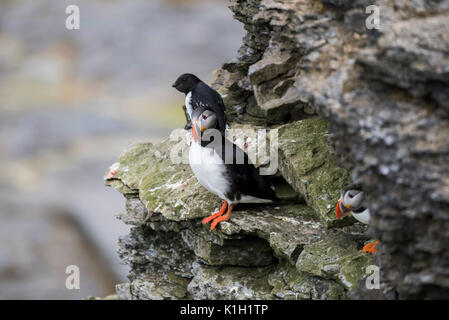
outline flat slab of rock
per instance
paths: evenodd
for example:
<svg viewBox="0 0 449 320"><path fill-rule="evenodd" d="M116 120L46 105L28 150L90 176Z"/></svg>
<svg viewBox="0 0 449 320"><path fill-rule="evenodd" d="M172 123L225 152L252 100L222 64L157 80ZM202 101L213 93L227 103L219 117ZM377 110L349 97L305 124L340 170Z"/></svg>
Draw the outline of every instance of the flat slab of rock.
<svg viewBox="0 0 449 320"><path fill-rule="evenodd" d="M169 300L187 299L187 289L188 279L171 274L164 274L153 269L149 272L142 275L137 279L129 283L124 283L116 285L116 291L119 299L124 300Z"/></svg>
<svg viewBox="0 0 449 320"><path fill-rule="evenodd" d="M346 293L343 286L335 281L315 276L304 272L300 272L293 266L287 263L288 264L280 264L276 270L269 275L269 283L273 286L272 293L275 296L281 299L290 300L325 300L346 299Z"/></svg>
<svg viewBox="0 0 449 320"><path fill-rule="evenodd" d="M338 166L330 151L327 141L328 133L326 121L319 118L311 118L285 125L279 128L279 169L282 175L290 185L304 197L307 203L315 212L318 218L325 226L329 227L339 225L346 222L338 221L335 215L335 208L342 188L350 182L350 176L348 171Z"/></svg>
<svg viewBox="0 0 449 320"><path fill-rule="evenodd" d="M117 162L112 165L105 178L110 185L117 188L121 191L130 192L129 190L137 190L140 199L148 211L161 213L166 218L177 221L206 216L214 210L221 202L219 198L204 189L199 183L193 174L188 163L188 157L190 134L184 130L179 129L173 131L169 138L157 145L140 143L130 145L120 156ZM110 169L116 170L116 174L111 178ZM116 182L118 179L121 183Z"/></svg>
<svg viewBox="0 0 449 320"><path fill-rule="evenodd" d="M216 300L229 299L245 300L262 299L271 299L271 287L268 282L268 278L271 267L248 268L229 266L216 267L212 266L206 266L200 263L196 263L193 268L195 276L189 284L187 288L193 299L212 299Z"/></svg>
<svg viewBox="0 0 449 320"><path fill-rule="evenodd" d="M304 245L320 240L325 233L325 229L319 222L312 220L313 211L305 205L296 204L298 205L286 205L278 207L266 207L253 208L240 212L236 211L231 216L230 221L222 222L219 226L219 232L229 236L236 235L255 235L268 241L275 254L279 258L284 258L289 260L294 264Z"/></svg>
<svg viewBox="0 0 449 320"><path fill-rule="evenodd" d="M349 235L340 233L342 234L330 235L322 240L306 246L299 256L295 267L300 271L324 278L333 279L348 289L355 288L359 280L363 278L367 267L372 263L372 259L371 254L361 252L357 242L353 241Z"/></svg>

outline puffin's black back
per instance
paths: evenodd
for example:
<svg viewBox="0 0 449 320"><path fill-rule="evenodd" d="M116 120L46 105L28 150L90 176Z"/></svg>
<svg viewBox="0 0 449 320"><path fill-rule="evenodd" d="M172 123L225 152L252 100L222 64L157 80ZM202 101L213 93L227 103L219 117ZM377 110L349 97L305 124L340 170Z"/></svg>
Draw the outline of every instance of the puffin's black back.
<svg viewBox="0 0 449 320"><path fill-rule="evenodd" d="M231 187L230 194L225 195L231 199L240 200L241 196L246 195L256 197L256 198L267 199L277 202L279 201L274 191L263 177L259 173L254 164L252 164L247 155L242 149L222 136L221 137L221 152L215 148L214 149L221 157L225 163L227 177L231 182ZM206 147L213 147L215 143L202 141L202 145ZM231 151L232 153L232 163L227 163L226 159L231 160ZM237 162L238 158L240 162L244 161L242 163Z"/></svg>

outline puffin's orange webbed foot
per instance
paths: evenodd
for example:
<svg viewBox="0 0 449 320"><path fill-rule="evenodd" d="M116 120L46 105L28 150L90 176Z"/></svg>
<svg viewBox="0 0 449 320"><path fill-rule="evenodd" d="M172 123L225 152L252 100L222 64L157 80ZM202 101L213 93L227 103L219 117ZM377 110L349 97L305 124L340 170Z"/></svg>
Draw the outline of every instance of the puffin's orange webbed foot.
<svg viewBox="0 0 449 320"><path fill-rule="evenodd" d="M223 215L226 209L227 205L227 201L224 201L223 205L222 206L219 211L213 214L208 217L204 218L202 221L203 224L207 224L208 223L212 220Z"/></svg>
<svg viewBox="0 0 449 320"><path fill-rule="evenodd" d="M368 253L372 253L373 254L377 252L376 245L379 244L379 241L376 241L365 245L362 249L362 252Z"/></svg>
<svg viewBox="0 0 449 320"><path fill-rule="evenodd" d="M231 205L232 206L228 206L228 210L226 215L224 216L220 216L213 220L213 221L211 225L211 230L215 230L214 229L218 224L219 222L228 220L232 211L233 206Z"/></svg>

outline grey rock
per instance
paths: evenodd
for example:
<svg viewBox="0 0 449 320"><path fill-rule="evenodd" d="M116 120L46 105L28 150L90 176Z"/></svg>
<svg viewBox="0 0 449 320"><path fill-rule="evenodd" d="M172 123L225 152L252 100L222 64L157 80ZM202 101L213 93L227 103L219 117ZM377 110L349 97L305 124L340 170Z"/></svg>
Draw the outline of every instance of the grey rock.
<svg viewBox="0 0 449 320"><path fill-rule="evenodd" d="M194 299L211 299L215 300L232 299L245 300L264 299L268 299L272 298L271 293L271 287L268 283L268 275L272 268L246 268L230 266L214 267L203 265L197 262L194 266L194 277L188 286L188 290Z"/></svg>

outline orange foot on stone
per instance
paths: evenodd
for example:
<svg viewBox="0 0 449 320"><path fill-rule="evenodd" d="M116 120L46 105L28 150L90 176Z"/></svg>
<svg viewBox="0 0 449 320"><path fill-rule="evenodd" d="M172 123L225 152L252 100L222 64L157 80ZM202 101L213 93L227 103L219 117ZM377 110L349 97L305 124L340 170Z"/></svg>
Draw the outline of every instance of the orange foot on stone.
<svg viewBox="0 0 449 320"><path fill-rule="evenodd" d="M220 216L214 219L211 225L211 230L215 230L214 229L221 221L225 221L229 219L233 208L233 205L229 205L228 208L227 212L225 216Z"/></svg>
<svg viewBox="0 0 449 320"><path fill-rule="evenodd" d="M367 253L371 253L373 254L377 252L377 250L375 246L380 243L378 242L380 241L376 241L365 245L362 249L362 251Z"/></svg>
<svg viewBox="0 0 449 320"><path fill-rule="evenodd" d="M225 211L228 204L227 205L227 201L224 201L223 205L222 206L219 211L215 213L210 215L210 216L203 219L202 222L203 224L207 224L208 223L212 220L224 214Z"/></svg>

